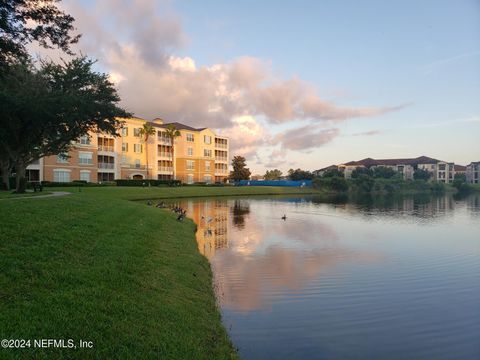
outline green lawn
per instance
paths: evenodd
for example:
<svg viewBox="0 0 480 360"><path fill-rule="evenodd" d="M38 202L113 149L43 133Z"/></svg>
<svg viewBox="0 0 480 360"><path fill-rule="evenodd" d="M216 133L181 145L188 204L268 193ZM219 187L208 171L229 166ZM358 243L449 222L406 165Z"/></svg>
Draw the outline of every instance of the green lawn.
<svg viewBox="0 0 480 360"><path fill-rule="evenodd" d="M211 284L212 276L208 261L198 252L194 234L195 224L189 220L179 224L172 213L127 200L198 196L303 193L309 190L281 188L216 188L198 187L164 188L93 187L89 188L60 188L51 190L71 191L73 195L55 198L14 200L5 198L0 203L0 339L67 339L93 341L94 349L0 349L0 358L137 359L151 358L180 359L231 359L237 356L222 325Z"/></svg>
<svg viewBox="0 0 480 360"><path fill-rule="evenodd" d="M51 193L50 191L46 190L45 190L42 192L29 192L22 194L15 194L11 192L13 191L8 191L0 190L0 199L5 199L23 197L29 197L42 195L46 195Z"/></svg>

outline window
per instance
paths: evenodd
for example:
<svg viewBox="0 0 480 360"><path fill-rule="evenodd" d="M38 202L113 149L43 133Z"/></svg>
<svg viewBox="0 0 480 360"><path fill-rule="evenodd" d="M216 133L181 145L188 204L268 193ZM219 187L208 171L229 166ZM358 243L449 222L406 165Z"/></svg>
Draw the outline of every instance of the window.
<svg viewBox="0 0 480 360"><path fill-rule="evenodd" d="M141 165L140 160L141 159L135 159L135 168L138 168L136 169L140 168Z"/></svg>
<svg viewBox="0 0 480 360"><path fill-rule="evenodd" d="M205 171L210 171L211 169L210 165L210 161L206 161L205 164Z"/></svg>
<svg viewBox="0 0 480 360"><path fill-rule="evenodd" d="M128 127L123 127L121 130L121 135L124 137L128 136Z"/></svg>
<svg viewBox="0 0 480 360"><path fill-rule="evenodd" d="M134 135L135 137L139 137L140 136L140 132L141 128L134 128Z"/></svg>
<svg viewBox="0 0 480 360"><path fill-rule="evenodd" d="M194 134L188 133L186 135L186 140L189 142L194 142Z"/></svg>
<svg viewBox="0 0 480 360"><path fill-rule="evenodd" d="M93 163L92 157L92 153L88 152L80 152L79 155L79 164L82 165L89 165Z"/></svg>
<svg viewBox="0 0 480 360"><path fill-rule="evenodd" d="M128 143L122 143L122 152L128 152Z"/></svg>
<svg viewBox="0 0 480 360"><path fill-rule="evenodd" d="M194 170L194 161L192 160L187 160L186 163L187 170Z"/></svg>
<svg viewBox="0 0 480 360"><path fill-rule="evenodd" d="M66 170L55 169L54 172L54 182L70 182L70 171Z"/></svg>
<svg viewBox="0 0 480 360"><path fill-rule="evenodd" d="M57 155L57 163L66 163L70 162L68 160L68 154L66 153L62 153Z"/></svg>
<svg viewBox="0 0 480 360"><path fill-rule="evenodd" d="M192 147L188 147L187 151L187 155L189 156L193 156L193 149Z"/></svg>
<svg viewBox="0 0 480 360"><path fill-rule="evenodd" d="M212 178L211 175L204 175L204 182L208 184L210 184L212 182Z"/></svg>
<svg viewBox="0 0 480 360"><path fill-rule="evenodd" d="M193 182L193 176L192 174L188 174L187 177L187 184L193 184L194 180Z"/></svg>
<svg viewBox="0 0 480 360"><path fill-rule="evenodd" d="M90 182L90 171L80 171L80 180Z"/></svg>
<svg viewBox="0 0 480 360"><path fill-rule="evenodd" d="M121 160L122 164L127 164L128 162L127 156L123 155L122 154L122 158Z"/></svg>
<svg viewBox="0 0 480 360"><path fill-rule="evenodd" d="M79 143L83 145L89 145L91 144L90 137L87 135L83 135L85 136L81 136L79 140Z"/></svg>
<svg viewBox="0 0 480 360"><path fill-rule="evenodd" d="M137 153L142 153L142 144L134 144L134 152Z"/></svg>
<svg viewBox="0 0 480 360"><path fill-rule="evenodd" d="M204 143L207 144L211 144L211 140L212 140L211 136L205 135L204 136Z"/></svg>
<svg viewBox="0 0 480 360"><path fill-rule="evenodd" d="M204 157L211 157L212 155L212 151L209 149L204 149Z"/></svg>

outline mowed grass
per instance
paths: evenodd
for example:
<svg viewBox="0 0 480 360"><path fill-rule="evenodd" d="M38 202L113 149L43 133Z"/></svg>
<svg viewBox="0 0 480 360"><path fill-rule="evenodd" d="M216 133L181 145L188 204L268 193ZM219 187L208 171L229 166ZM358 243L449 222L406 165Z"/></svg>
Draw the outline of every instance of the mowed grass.
<svg viewBox="0 0 480 360"><path fill-rule="evenodd" d="M0 190L0 200L3 199L15 198L24 197L30 197L42 195L46 195L51 193L50 191L34 192L29 192L21 194L16 194L12 192L14 191L8 191Z"/></svg>
<svg viewBox="0 0 480 360"><path fill-rule="evenodd" d="M229 359L238 357L222 325L212 288L212 274L207 260L198 252L194 234L195 225L192 221L177 222L175 215L170 212L127 200L138 199L225 195L241 195L306 192L300 189L244 188L203 188L199 187L165 188L98 188L62 188L61 191L71 191L72 195L57 198L5 200L0 201L0 339L31 339L31 349L0 349L0 358L71 359ZM73 339L77 345L80 340L93 342L93 349L33 348L33 339Z"/></svg>

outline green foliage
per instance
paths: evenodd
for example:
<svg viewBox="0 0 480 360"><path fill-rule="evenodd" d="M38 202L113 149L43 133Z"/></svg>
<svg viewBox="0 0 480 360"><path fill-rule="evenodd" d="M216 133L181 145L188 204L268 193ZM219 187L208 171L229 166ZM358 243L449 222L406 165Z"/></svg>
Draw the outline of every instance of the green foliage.
<svg viewBox="0 0 480 360"><path fill-rule="evenodd" d="M66 52L71 54L70 45L75 43L79 40L79 35L72 36L74 18L60 10L57 5L58 0L2 0L0 11L0 66L3 67L8 63L12 63L28 57L26 47L29 43L36 42L41 46L45 48L50 48L57 47Z"/></svg>
<svg viewBox="0 0 480 360"><path fill-rule="evenodd" d="M181 181L179 180L161 180L147 179L143 180L117 179L118 180L114 180L117 186L149 186L147 185L154 186L161 186L163 185L168 186L177 186L181 185Z"/></svg>
<svg viewBox="0 0 480 360"><path fill-rule="evenodd" d="M288 177L289 179L294 181L305 180L310 180L314 178L314 176L311 172L300 169L295 169L297 170L291 169L289 169L288 173Z"/></svg>
<svg viewBox="0 0 480 360"><path fill-rule="evenodd" d="M251 173L249 169L250 168L246 168L246 160L244 157L240 156L234 156L232 160L232 164L233 170L230 174L230 179L235 181L244 180L248 180L250 177Z"/></svg>
<svg viewBox="0 0 480 360"><path fill-rule="evenodd" d="M375 181L371 176L365 174L361 174L355 178L354 183L358 191L363 192L370 192L372 191L374 187Z"/></svg>
<svg viewBox="0 0 480 360"><path fill-rule="evenodd" d="M351 178L355 179L361 177L361 176L365 176L372 177L373 175L373 173L372 169L363 167L357 167L357 168L353 170L351 174Z"/></svg>
<svg viewBox="0 0 480 360"><path fill-rule="evenodd" d="M432 174L432 173L427 170L423 169L415 169L414 172L413 176L415 180L424 180L428 181L431 178Z"/></svg>
<svg viewBox="0 0 480 360"><path fill-rule="evenodd" d="M17 191L22 185L20 181L24 178L26 165L42 157L67 152L72 147L75 140L93 130L98 130L108 133L115 134L120 123L117 118L131 115L117 105L120 99L114 86L109 80L107 75L93 71L93 61L83 57L59 64L43 61L38 68L31 63L13 64L0 77L0 129L0 153L8 153L17 173Z"/></svg>
<svg viewBox="0 0 480 360"><path fill-rule="evenodd" d="M444 193L445 191L445 184L441 182L433 182L430 187L432 192L437 193Z"/></svg>
<svg viewBox="0 0 480 360"><path fill-rule="evenodd" d="M264 176L264 179L267 180L278 180L281 178L282 174L282 173L280 170L276 169L273 170L267 170Z"/></svg>
<svg viewBox="0 0 480 360"><path fill-rule="evenodd" d="M346 179L342 177L335 176L333 177L329 177L317 178L313 179L312 183L315 188L322 190L326 190L332 192L345 192L349 190L349 184Z"/></svg>
<svg viewBox="0 0 480 360"><path fill-rule="evenodd" d="M396 171L395 171L391 168L383 166L378 166L373 169L373 177L378 178L390 179L391 178L396 175Z"/></svg>
<svg viewBox="0 0 480 360"><path fill-rule="evenodd" d="M323 178L336 177L344 177L343 172L337 169L331 169L326 171L325 171L323 175L322 176Z"/></svg>

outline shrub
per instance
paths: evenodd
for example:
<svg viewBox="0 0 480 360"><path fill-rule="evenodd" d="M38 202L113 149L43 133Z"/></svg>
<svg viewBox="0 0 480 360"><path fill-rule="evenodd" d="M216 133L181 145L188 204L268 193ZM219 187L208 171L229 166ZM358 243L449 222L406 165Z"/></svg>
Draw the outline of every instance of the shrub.
<svg viewBox="0 0 480 360"><path fill-rule="evenodd" d="M345 192L349 190L349 184L345 178L336 176L332 176L334 177L316 178L312 181L312 185L314 188L323 189L334 192Z"/></svg>
<svg viewBox="0 0 480 360"><path fill-rule="evenodd" d="M181 181L179 180L163 180L147 179L143 180L127 179L118 179L114 180L117 186L149 186L147 185L154 186L177 186L181 185Z"/></svg>
<svg viewBox="0 0 480 360"><path fill-rule="evenodd" d="M369 176L365 174L361 175L355 179L355 184L357 188L358 191L365 192L371 192L373 188L375 183L374 179Z"/></svg>

